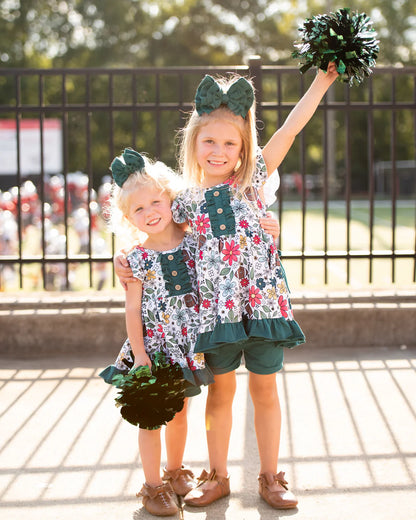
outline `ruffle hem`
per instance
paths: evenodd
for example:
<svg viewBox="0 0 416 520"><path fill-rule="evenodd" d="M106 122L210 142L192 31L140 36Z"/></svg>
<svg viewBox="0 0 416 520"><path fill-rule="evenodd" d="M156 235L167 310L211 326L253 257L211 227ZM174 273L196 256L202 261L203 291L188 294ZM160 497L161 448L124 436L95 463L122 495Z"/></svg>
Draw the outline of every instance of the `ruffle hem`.
<svg viewBox="0 0 416 520"><path fill-rule="evenodd" d="M243 343L251 338L262 339L266 342L272 342L274 346L279 347L293 348L301 344L305 343L305 336L298 323L294 320L289 320L282 317L258 320L246 320L236 323L217 323L213 331L199 334L194 351L203 353L211 351L223 346L228 343Z"/></svg>
<svg viewBox="0 0 416 520"><path fill-rule="evenodd" d="M190 397L195 396L201 393L200 385L208 385L214 382L214 377L212 372L207 365L204 370L192 370L188 368L182 368L184 379L188 384L185 390L185 397ZM129 371L128 369L122 370L113 365L109 365L98 375L103 378L106 383L111 384L114 376L121 374L126 375Z"/></svg>

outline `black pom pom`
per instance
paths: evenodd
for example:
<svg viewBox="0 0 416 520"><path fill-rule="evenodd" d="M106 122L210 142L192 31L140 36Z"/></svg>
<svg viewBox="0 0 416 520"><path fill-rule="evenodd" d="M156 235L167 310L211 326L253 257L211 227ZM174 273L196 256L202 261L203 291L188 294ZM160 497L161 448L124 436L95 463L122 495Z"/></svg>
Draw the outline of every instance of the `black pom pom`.
<svg viewBox="0 0 416 520"><path fill-rule="evenodd" d="M143 429L156 429L173 419L176 413L182 410L184 403L184 397L185 382L181 367L177 364L172 365L163 353L157 353L152 363L152 371L146 366L138 367L132 370L126 375L115 375L111 383L119 388L119 393L115 400L117 406L121 408L120 413L126 421Z"/></svg>
<svg viewBox="0 0 416 520"><path fill-rule="evenodd" d="M303 27L299 28L302 36L301 42L295 44L296 51L292 53L292 57L301 59L301 73L305 72L314 65L321 69L326 71L329 63L334 62L340 75L339 79L344 82L357 85L370 75L379 51L379 42L376 38L377 34L372 27L372 23L369 17L364 13L351 12L349 8L343 8L334 13L319 15L305 21Z"/></svg>

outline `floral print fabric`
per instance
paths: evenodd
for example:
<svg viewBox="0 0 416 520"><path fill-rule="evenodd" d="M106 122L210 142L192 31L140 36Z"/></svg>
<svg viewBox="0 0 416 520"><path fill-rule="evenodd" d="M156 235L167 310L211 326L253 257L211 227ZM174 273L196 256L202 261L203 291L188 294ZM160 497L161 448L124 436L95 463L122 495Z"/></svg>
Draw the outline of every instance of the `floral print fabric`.
<svg viewBox="0 0 416 520"><path fill-rule="evenodd" d="M293 317L285 275L278 253L271 236L264 232L258 220L267 213L259 194L259 189L267 179L266 165L259 150L256 170L253 181L253 187L240 194L229 182L206 189L197 187L185 190L178 195L172 206L174 220L179 223L187 221L197 245L196 268L199 285L200 309L200 334L196 350L207 351L226 342L238 341L251 336L261 337L273 341L276 345L292 347L304 341L303 334Z"/></svg>
<svg viewBox="0 0 416 520"><path fill-rule="evenodd" d="M193 384L198 385L212 382L212 374L205 364L203 354L194 352L199 324L199 308L195 267L196 248L192 236L188 233L178 247L166 252L159 252L137 246L127 257L134 276L142 282L142 319L145 350L151 359L160 351L166 354L172 363L177 363L182 367L186 379ZM134 365L134 358L128 338L122 348L113 366L103 373L104 380L110 379L117 373L125 373Z"/></svg>

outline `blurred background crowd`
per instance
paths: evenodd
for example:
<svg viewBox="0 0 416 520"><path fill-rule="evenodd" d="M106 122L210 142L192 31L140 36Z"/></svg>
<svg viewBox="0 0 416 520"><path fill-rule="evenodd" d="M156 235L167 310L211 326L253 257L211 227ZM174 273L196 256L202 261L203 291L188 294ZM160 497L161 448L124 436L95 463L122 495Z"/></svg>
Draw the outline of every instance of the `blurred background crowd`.
<svg viewBox="0 0 416 520"><path fill-rule="evenodd" d="M97 257L108 257L111 253L111 236L107 226L108 208L107 204L111 188L111 178L105 175L99 188L88 190L88 176L79 171L67 175L67 197L65 201L65 192L64 177L56 175L46 177L43 187L43 206L41 190L32 180L25 180L20 187L20 202L18 186L14 186L7 190L0 190L0 255L7 257L19 254L19 234L21 234L21 246L23 256L31 257L42 256L52 258L56 255L75 257L90 255ZM47 273L47 290L60 290L66 288L66 267L64 263L48 263L44 265ZM0 265L0 287L3 291L6 286L14 286L16 282L16 267L12 264ZM95 273L95 288L100 291L107 281L109 273L105 262L95 262L93 266ZM69 290L76 281L77 270L81 267L82 263L74 263L69 270ZM32 289L40 288L38 270L33 269L31 279ZM19 229L19 215L21 224Z"/></svg>

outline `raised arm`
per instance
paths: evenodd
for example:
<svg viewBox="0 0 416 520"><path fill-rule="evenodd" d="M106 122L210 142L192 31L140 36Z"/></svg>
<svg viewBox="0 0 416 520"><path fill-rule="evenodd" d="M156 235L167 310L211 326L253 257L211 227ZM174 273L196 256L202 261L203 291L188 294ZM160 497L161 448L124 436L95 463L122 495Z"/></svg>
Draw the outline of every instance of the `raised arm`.
<svg viewBox="0 0 416 520"><path fill-rule="evenodd" d="M151 361L145 350L143 335L143 328L141 312L142 286L141 280L136 282L127 284L125 306L127 334L131 345L135 360L135 366L143 366L148 365L151 369Z"/></svg>
<svg viewBox="0 0 416 520"><path fill-rule="evenodd" d="M312 117L324 95L338 76L334 62L330 63L326 72L319 70L314 80L308 90L292 110L284 123L274 134L265 146L262 153L267 169L269 175L279 166L288 152L296 137L301 131Z"/></svg>

